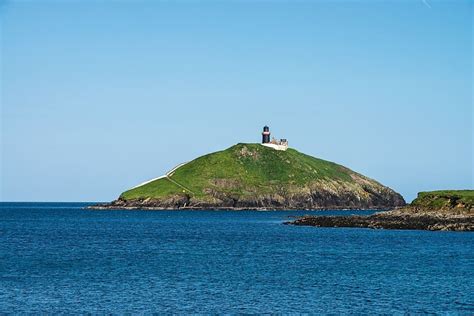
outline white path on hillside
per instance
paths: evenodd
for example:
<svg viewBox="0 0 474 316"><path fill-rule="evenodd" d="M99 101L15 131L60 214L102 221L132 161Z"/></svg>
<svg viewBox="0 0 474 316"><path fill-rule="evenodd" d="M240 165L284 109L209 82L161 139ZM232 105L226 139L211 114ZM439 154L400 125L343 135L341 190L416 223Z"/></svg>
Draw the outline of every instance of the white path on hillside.
<svg viewBox="0 0 474 316"><path fill-rule="evenodd" d="M167 172L166 174L156 178L149 180L138 185L132 188L133 189L140 187L156 180L158 180L166 177L167 178L168 178L179 168L184 165L188 163L189 162L185 162L180 164L179 164Z"/></svg>
<svg viewBox="0 0 474 316"><path fill-rule="evenodd" d="M167 172L165 176L169 177L173 175L174 171L175 171L182 166L183 166L189 162L185 162L180 164L179 164L169 171Z"/></svg>

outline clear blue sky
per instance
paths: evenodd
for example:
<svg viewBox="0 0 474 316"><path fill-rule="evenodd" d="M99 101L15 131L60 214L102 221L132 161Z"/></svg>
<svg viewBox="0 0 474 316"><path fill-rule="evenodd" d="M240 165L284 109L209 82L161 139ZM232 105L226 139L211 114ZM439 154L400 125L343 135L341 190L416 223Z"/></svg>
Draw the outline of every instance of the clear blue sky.
<svg viewBox="0 0 474 316"><path fill-rule="evenodd" d="M1 201L107 201L116 198L120 192L143 181L160 175L178 163L243 142L259 142L262 125L268 124L275 136L289 139L290 146L311 155L340 163L394 188L410 202L418 191L454 188L473 188L473 110L472 1L412 1L382 2L278 1L2 1L0 5L1 37Z"/></svg>

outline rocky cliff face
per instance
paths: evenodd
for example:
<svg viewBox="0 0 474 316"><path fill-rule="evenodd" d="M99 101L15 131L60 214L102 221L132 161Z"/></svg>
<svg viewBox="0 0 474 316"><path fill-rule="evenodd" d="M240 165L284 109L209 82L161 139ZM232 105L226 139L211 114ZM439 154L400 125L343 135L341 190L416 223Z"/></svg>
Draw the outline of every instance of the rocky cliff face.
<svg viewBox="0 0 474 316"><path fill-rule="evenodd" d="M255 144L239 144L226 150L201 157L179 168L167 177L152 182L140 187L125 192L115 201L101 207L108 208L190 209L383 209L406 205L403 196L373 180L337 164L308 156L291 149L287 151L278 151Z"/></svg>
<svg viewBox="0 0 474 316"><path fill-rule="evenodd" d="M188 208L189 209L234 209L386 209L404 205L405 201L401 195L386 187L375 189L371 187L365 187L365 192L348 191L342 184L339 189L333 190L320 189L316 188L310 189L303 188L300 192L281 192L273 194L266 194L240 197L219 192L211 192L209 196L213 199L202 199L194 198L189 195L175 195L160 199L152 198L143 198L128 200L120 198L110 203L110 207L141 208L178 209Z"/></svg>

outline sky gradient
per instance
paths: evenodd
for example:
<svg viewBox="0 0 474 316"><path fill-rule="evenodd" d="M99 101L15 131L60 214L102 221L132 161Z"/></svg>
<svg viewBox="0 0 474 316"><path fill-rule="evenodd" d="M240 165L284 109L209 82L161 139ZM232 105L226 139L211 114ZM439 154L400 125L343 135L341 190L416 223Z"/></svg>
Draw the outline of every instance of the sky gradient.
<svg viewBox="0 0 474 316"><path fill-rule="evenodd" d="M337 162L393 188L410 202L420 190L473 188L473 110L472 1L428 1L379 2L279 1L137 1L4 1L0 3L1 51L1 201L109 201L136 184L163 174L177 164L240 142L259 142L262 125L268 124L276 137L288 139L291 147L310 155Z"/></svg>

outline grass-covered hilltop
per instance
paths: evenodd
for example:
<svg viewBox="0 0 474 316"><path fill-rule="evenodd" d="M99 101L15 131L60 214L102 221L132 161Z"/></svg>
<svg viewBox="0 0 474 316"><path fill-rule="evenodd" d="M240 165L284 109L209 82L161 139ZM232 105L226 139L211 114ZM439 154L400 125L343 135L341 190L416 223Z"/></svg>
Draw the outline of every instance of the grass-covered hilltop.
<svg viewBox="0 0 474 316"><path fill-rule="evenodd" d="M343 209L391 208L404 205L405 202L401 195L377 182L340 165L303 154L291 148L285 151L277 150L257 144L248 144L240 143L224 150L202 156L173 170L166 175L122 193L119 199L103 207L112 208L193 209L317 209L332 208Z"/></svg>

